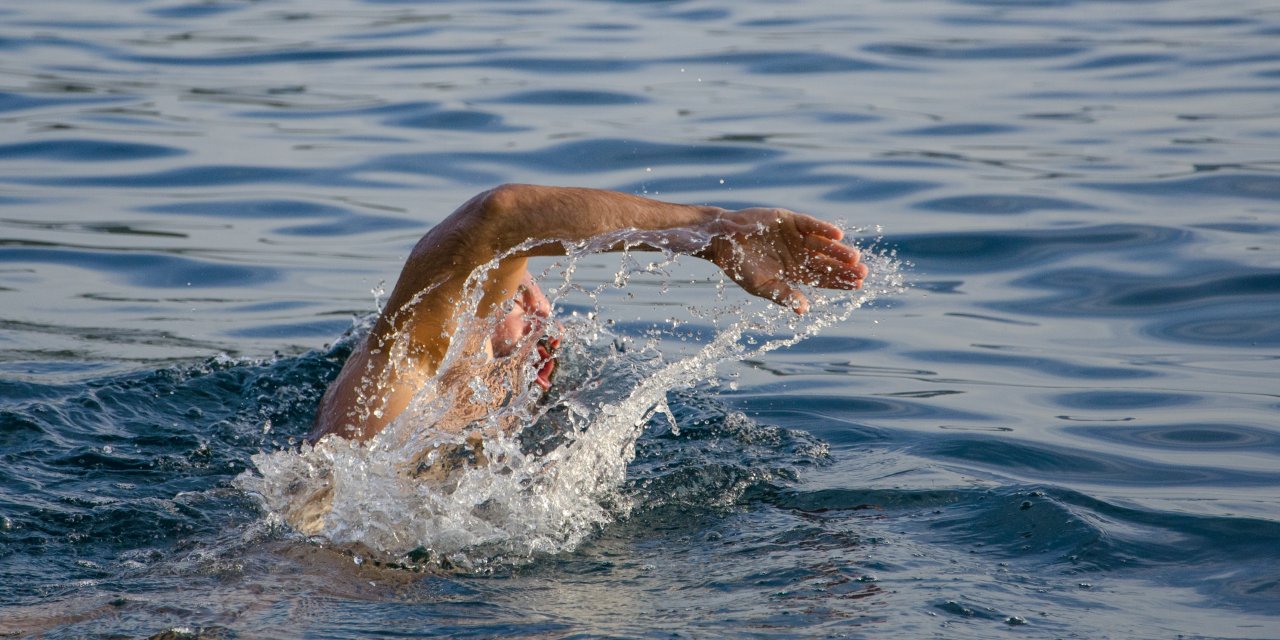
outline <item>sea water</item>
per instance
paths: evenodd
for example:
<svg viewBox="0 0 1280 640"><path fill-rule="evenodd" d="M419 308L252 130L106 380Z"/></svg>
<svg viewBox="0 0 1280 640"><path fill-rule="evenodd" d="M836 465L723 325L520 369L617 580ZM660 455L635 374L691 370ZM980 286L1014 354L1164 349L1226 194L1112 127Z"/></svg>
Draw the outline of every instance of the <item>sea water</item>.
<svg viewBox="0 0 1280 640"><path fill-rule="evenodd" d="M901 637L1280 638L1280 175L1280 17L1271 3L928 0L913 2L568 1L412 2L389 0L63 0L0 6L0 632L21 636L354 637ZM330 449L349 481L328 535L304 536L280 521L275 483L317 458L302 446L320 396L375 313L413 243L463 201L503 181L609 188L673 201L791 207L854 229L879 275L900 274L909 286L861 307L859 294L836 294L805 320L748 299L703 263L655 254L585 254L535 265L567 331L562 372L522 440L492 441L513 464L476 470L445 492L376 473L384 451Z"/></svg>

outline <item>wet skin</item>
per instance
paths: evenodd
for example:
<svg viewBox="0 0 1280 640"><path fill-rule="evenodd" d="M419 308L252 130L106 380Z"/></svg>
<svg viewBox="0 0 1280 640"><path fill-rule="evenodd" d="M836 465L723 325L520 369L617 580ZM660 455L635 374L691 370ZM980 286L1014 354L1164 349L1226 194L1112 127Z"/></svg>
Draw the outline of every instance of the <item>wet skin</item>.
<svg viewBox="0 0 1280 640"><path fill-rule="evenodd" d="M868 271L856 249L841 243L842 231L830 223L784 209L760 207L731 211L715 207L667 203L618 192L528 185L503 185L477 195L426 234L415 246L383 311L369 335L357 346L321 401L310 441L332 434L363 441L373 437L400 414L436 374L462 323L489 322L494 327L486 339L459 346L485 356L477 369L446 370L436 379L437 392L453 394L450 415L433 427L442 431L458 431L493 407L476 405L460 387L469 378L507 376L508 389L535 383L547 388L554 368L554 342L529 339L544 334L551 320L551 305L526 270L527 257L565 255L566 245L606 236L612 240L605 250L669 250L709 260L747 292L805 314L810 304L798 285L835 289L859 289ZM480 281L480 300L472 317L466 317L459 305L473 270L495 263ZM523 364L535 349L538 353L534 382L522 382Z"/></svg>

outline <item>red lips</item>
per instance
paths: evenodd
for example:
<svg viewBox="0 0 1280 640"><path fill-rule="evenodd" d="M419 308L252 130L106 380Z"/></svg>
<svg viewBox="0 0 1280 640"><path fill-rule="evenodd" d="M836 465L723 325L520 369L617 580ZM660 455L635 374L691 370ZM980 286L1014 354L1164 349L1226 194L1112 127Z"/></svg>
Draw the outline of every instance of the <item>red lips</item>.
<svg viewBox="0 0 1280 640"><path fill-rule="evenodd" d="M559 338L544 338L538 342L537 349L539 357L538 369L536 379L537 384L545 390L549 390L551 386L551 377L555 369L556 363L554 354L560 343Z"/></svg>

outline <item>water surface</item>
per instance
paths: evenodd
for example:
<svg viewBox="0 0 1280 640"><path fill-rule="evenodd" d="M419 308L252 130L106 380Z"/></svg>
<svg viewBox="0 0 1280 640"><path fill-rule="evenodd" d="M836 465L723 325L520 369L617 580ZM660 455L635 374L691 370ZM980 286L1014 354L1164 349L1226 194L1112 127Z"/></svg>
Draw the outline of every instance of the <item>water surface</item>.
<svg viewBox="0 0 1280 640"><path fill-rule="evenodd" d="M0 631L53 637L144 636L179 627L214 637L366 637L370 635L600 637L1280 637L1280 164L1280 16L1268 2L798 2L514 2L65 0L0 8L0 576ZM722 366L714 379L666 393L676 427L655 415L621 487L633 508L601 523L571 549L467 570L405 571L339 546L308 542L275 525L234 479L253 469L252 455L279 450L306 432L318 397L346 354L345 332L371 313L417 237L476 192L505 181L591 186L722 206L781 205L844 223L910 263L911 287L794 346ZM674 275L639 279L607 305L614 332L633 336L715 296L711 274L684 264ZM583 260L573 280L590 287L613 278L617 260ZM673 328L661 350L687 349Z"/></svg>

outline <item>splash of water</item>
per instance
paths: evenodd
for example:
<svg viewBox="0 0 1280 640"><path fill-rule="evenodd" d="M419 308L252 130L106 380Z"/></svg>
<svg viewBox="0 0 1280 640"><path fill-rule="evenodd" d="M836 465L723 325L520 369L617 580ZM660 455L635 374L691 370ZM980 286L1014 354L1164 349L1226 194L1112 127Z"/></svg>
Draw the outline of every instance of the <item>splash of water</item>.
<svg viewBox="0 0 1280 640"><path fill-rule="evenodd" d="M671 253L618 253L619 266L612 276L591 287L575 275L583 261L618 243L618 238L607 236L565 247L567 256L543 270L538 279L555 306L578 309L548 329L562 339L556 386L545 395L538 388L496 388L480 376L468 381L471 398L498 402L459 434L432 428L448 417L450 397L429 388L444 383L441 372L431 379L406 411L367 444L331 437L293 449L253 456L258 474L245 473L236 480L241 488L259 497L269 516L343 547L363 549L402 561L427 562L473 569L571 549L599 526L625 513L632 505L620 490L642 429L655 414L663 414L678 431L666 394L715 379L718 365L793 345L833 324L847 320L853 311L878 297L904 290L902 269L893 252L865 246L862 254L872 273L858 292L810 290L811 310L801 317L781 307L728 292L724 281L717 283L717 301L688 308L691 319L714 327L710 335L681 329L688 321L672 318L639 332L639 341L611 330L608 299L621 293L634 278L657 276L663 291L676 281L671 275L681 257ZM489 328L475 322L458 333L439 371L479 364L475 350L462 347L486 336ZM472 317L479 298L478 287L458 302L465 317ZM488 264L472 274L472 286L484 279ZM536 357L528 356L519 364L530 371L537 367Z"/></svg>

